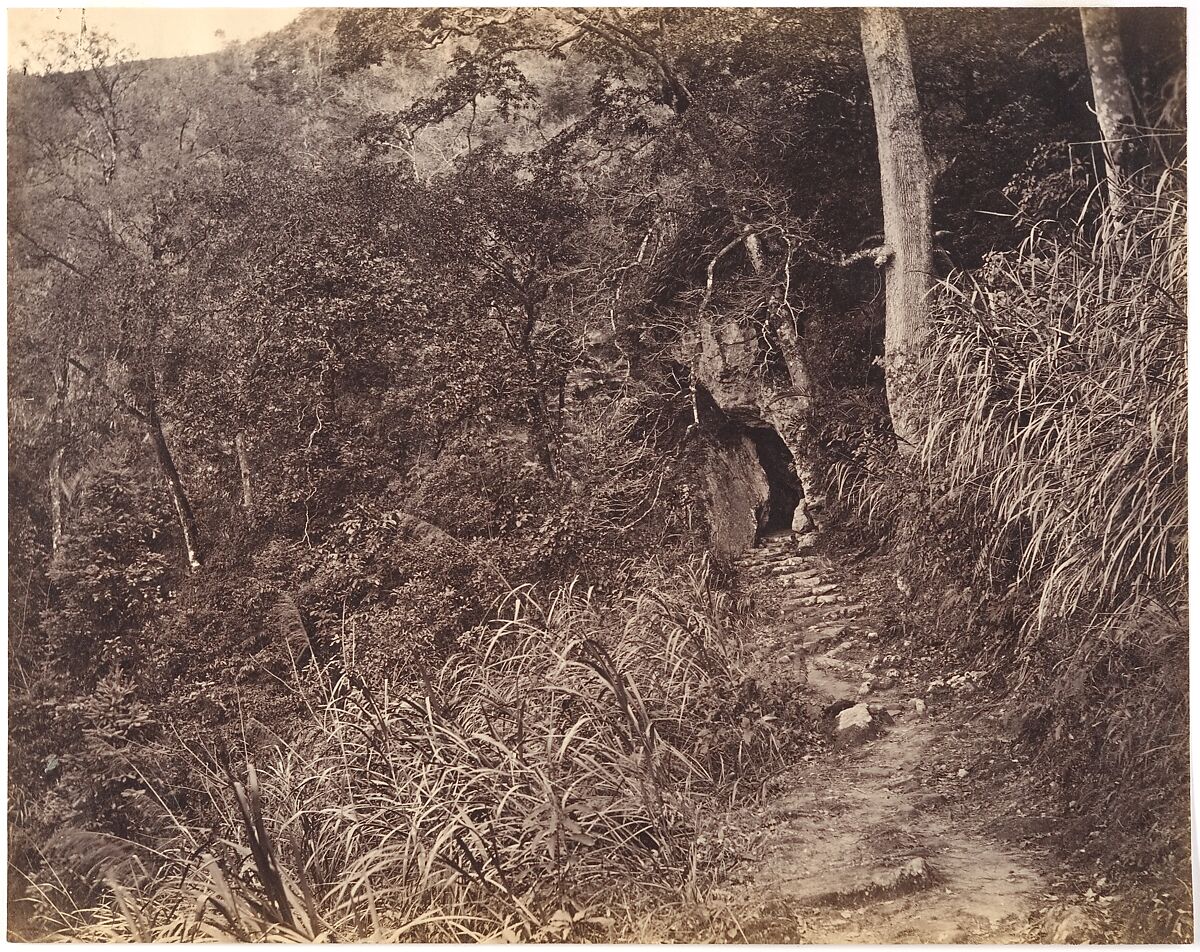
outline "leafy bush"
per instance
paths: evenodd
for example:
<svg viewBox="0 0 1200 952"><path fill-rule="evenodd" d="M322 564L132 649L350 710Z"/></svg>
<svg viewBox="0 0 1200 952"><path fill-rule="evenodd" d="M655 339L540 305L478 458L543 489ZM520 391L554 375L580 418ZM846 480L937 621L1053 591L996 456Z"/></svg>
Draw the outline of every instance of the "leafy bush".
<svg viewBox="0 0 1200 952"><path fill-rule="evenodd" d="M94 469L80 491L74 518L47 570L52 589L41 622L46 639L46 651L81 681L136 654L136 639L145 617L161 605L172 587L172 529L163 492L134 468L135 449L119 443L95 464Z"/></svg>

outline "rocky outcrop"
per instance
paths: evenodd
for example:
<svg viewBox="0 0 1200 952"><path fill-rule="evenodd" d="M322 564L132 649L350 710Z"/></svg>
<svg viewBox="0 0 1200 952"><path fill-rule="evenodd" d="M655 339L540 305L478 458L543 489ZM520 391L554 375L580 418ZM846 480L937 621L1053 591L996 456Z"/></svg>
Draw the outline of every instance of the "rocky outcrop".
<svg viewBox="0 0 1200 952"><path fill-rule="evenodd" d="M747 436L733 436L723 439L712 439L705 448L705 467L704 476L713 550L720 556L730 557L739 554L754 544L758 531L758 513L768 500L769 488L766 474L760 464L755 446Z"/></svg>
<svg viewBox="0 0 1200 952"><path fill-rule="evenodd" d="M771 359L758 329L737 316L708 313L699 315L694 333L682 342L692 375L728 421L747 430L764 429L776 433L792 457L792 467L803 494L794 510L790 529L800 532L816 527L815 515L822 502L808 461L811 456L811 437L808 424L811 397L808 377L793 330L785 319L776 344L786 368L786 380L781 367L770 370Z"/></svg>
<svg viewBox="0 0 1200 952"><path fill-rule="evenodd" d="M720 555L738 555L764 535L784 531L804 532L817 526L813 513L820 503L807 462L811 455L808 421L810 386L790 319L778 321L769 346L756 323L745 316L722 314L701 309L692 328L671 352L682 380L690 376L695 391L697 426L689 431L693 440L704 441L701 453L713 550ZM647 367L635 367L615 328L593 328L583 341L584 360L568 375L566 393L568 400L586 400L617 387L636 387Z"/></svg>

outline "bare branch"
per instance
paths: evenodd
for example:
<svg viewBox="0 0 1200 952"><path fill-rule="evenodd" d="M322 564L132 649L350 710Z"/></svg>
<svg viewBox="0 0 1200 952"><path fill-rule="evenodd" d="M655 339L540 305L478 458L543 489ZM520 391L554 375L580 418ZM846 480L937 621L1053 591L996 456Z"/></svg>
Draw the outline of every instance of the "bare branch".
<svg viewBox="0 0 1200 952"><path fill-rule="evenodd" d="M806 255L815 260L836 267L845 268L871 258L876 267L881 267L891 259L893 252L890 246L885 244L856 252L835 257L820 253L805 245L801 245L801 249Z"/></svg>
<svg viewBox="0 0 1200 952"><path fill-rule="evenodd" d="M87 278L89 276L70 261L62 257L42 244L18 226L10 222L10 226L14 232L24 239L45 257L51 260L81 277Z"/></svg>
<svg viewBox="0 0 1200 952"><path fill-rule="evenodd" d="M751 226L746 226L742 233L722 247L710 261L706 270L706 288L699 309L701 315L706 311L712 295L715 268L722 258L740 244L744 242L748 236L752 234Z"/></svg>

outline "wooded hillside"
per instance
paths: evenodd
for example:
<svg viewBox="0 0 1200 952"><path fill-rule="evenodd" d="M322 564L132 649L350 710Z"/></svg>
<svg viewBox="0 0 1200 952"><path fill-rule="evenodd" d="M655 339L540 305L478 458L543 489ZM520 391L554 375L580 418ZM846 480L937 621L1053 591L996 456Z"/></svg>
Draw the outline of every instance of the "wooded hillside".
<svg viewBox="0 0 1200 952"><path fill-rule="evenodd" d="M982 773L972 797L1037 804L1108 899L1091 905L1097 939L1180 941L1192 935L1187 762L1186 237L1183 10L1039 9L320 9L266 38L205 57L149 61L98 33L59 37L33 71L8 75L9 769L9 928L12 938L661 941L668 938L768 941L715 899L744 854L729 817L805 788L805 771L842 756L839 711L922 699L958 725L994 715L1016 774ZM816 688L816 641L763 648L771 597L756 572L808 593L771 626L831 604L865 690L852 702ZM809 577L800 561L755 563L768 543L827 566Z"/></svg>

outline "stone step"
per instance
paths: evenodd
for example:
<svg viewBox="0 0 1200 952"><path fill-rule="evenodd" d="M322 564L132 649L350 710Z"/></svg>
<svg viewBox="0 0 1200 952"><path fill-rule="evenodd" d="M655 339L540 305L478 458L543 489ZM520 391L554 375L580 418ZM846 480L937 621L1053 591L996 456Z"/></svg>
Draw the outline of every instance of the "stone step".
<svg viewBox="0 0 1200 952"><path fill-rule="evenodd" d="M773 560L757 561L748 563L741 567L753 570L768 570L787 569L795 571L804 571L820 569L821 565L814 559L801 557L789 557Z"/></svg>
<svg viewBox="0 0 1200 952"><path fill-rule="evenodd" d="M757 567L751 570L751 574L761 577L772 578L790 577L797 574L800 567L787 565L776 565L778 566Z"/></svg>
<svg viewBox="0 0 1200 952"><path fill-rule="evenodd" d="M938 877L928 861L923 857L914 857L902 865L889 868L861 868L846 870L828 870L808 882L799 881L791 884L789 899L799 906L845 908L894 899L930 888L937 883Z"/></svg>
<svg viewBox="0 0 1200 952"><path fill-rule="evenodd" d="M806 570L790 573L785 577L780 580L796 585L803 584L813 586L823 584L827 579L820 574L813 571Z"/></svg>
<svg viewBox="0 0 1200 952"><path fill-rule="evenodd" d="M776 558L750 558L743 562L738 563L740 568L751 569L777 569L782 567L795 568L804 568L811 563L811 559L800 556L780 556Z"/></svg>
<svg viewBox="0 0 1200 952"><path fill-rule="evenodd" d="M810 628L804 633L803 642L804 649L813 649L829 641L840 641L848 631L847 625L837 625L820 628Z"/></svg>

